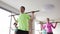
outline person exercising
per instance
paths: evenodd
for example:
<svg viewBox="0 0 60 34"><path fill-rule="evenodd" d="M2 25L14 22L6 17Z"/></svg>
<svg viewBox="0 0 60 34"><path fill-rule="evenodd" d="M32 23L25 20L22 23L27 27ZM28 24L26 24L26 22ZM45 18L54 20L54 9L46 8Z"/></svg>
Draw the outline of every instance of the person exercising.
<svg viewBox="0 0 60 34"><path fill-rule="evenodd" d="M45 30L46 29L47 34L53 34L52 28L54 28L55 29L57 25L57 21L54 27L52 23L51 23L49 18L47 18L47 21L45 25L44 26Z"/></svg>
<svg viewBox="0 0 60 34"><path fill-rule="evenodd" d="M17 23L14 24L17 25L18 25L18 30L17 28L16 34L29 34L29 23L32 23L34 16L34 11L32 11L32 13L31 17L27 14L23 12L25 12L25 8L26 7L22 6L20 8L20 14L16 21Z"/></svg>
<svg viewBox="0 0 60 34"><path fill-rule="evenodd" d="M44 23L41 23L41 32L42 30L41 34L47 34L46 31L46 29L44 27Z"/></svg>

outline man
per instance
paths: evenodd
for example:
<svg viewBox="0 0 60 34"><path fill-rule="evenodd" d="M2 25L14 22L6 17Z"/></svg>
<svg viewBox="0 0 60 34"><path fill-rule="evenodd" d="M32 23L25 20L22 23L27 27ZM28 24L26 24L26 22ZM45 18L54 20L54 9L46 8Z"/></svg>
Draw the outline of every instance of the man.
<svg viewBox="0 0 60 34"><path fill-rule="evenodd" d="M54 27L52 23L51 23L49 18L47 18L47 22L44 26L44 27L46 30L47 34L53 34L52 27L55 29L57 25L57 21Z"/></svg>
<svg viewBox="0 0 60 34"><path fill-rule="evenodd" d="M29 29L32 27L28 24L31 24L33 21L34 15L34 11L32 11L32 16L31 17L27 14L23 13L25 12L25 8L26 7L22 6L20 8L20 13L21 13L16 21L18 25L18 30L17 28L16 34L31 34L28 32L32 29Z"/></svg>

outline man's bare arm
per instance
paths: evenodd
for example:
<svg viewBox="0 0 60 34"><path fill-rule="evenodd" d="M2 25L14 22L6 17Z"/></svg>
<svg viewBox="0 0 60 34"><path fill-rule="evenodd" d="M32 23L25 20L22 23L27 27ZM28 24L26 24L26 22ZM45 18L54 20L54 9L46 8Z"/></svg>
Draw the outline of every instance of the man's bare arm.
<svg viewBox="0 0 60 34"><path fill-rule="evenodd" d="M33 11L29 21L29 34L32 34L32 25L34 18L34 13Z"/></svg>
<svg viewBox="0 0 60 34"><path fill-rule="evenodd" d="M14 16L13 17L15 21L16 23L17 21Z"/></svg>
<svg viewBox="0 0 60 34"><path fill-rule="evenodd" d="M17 26L18 21L16 20L14 16L13 17L15 21L14 24L16 28Z"/></svg>

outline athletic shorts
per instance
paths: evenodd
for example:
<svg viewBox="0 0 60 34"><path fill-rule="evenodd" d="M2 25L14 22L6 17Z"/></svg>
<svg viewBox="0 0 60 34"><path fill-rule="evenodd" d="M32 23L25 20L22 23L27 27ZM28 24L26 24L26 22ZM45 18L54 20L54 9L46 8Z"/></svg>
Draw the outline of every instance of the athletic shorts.
<svg viewBox="0 0 60 34"><path fill-rule="evenodd" d="M53 34L53 32L47 32L47 34Z"/></svg>
<svg viewBox="0 0 60 34"><path fill-rule="evenodd" d="M28 31L18 30L17 29L16 34L29 34L29 32Z"/></svg>

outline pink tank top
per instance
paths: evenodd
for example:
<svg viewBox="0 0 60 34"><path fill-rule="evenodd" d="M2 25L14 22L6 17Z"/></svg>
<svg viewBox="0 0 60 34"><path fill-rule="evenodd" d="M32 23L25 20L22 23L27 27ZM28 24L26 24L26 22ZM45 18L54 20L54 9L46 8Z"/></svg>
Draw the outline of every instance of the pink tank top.
<svg viewBox="0 0 60 34"><path fill-rule="evenodd" d="M47 23L44 25L44 29L45 28L47 32L52 32L52 23Z"/></svg>

